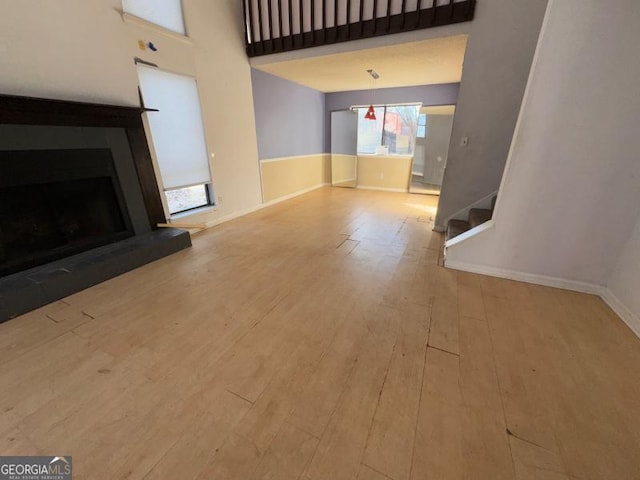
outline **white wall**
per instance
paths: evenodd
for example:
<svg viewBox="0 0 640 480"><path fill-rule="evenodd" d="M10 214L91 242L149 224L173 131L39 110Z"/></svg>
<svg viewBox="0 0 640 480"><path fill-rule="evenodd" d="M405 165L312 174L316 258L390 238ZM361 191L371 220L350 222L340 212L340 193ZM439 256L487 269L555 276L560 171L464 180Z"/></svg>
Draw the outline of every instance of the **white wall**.
<svg viewBox="0 0 640 480"><path fill-rule="evenodd" d="M581 289L606 285L618 261L619 254L627 244L627 258L637 258L637 242L628 242L640 214L640 162L638 157L637 136L640 113L640 98L637 81L640 76L640 58L637 54L637 45L640 40L640 11L635 0L620 0L606 4L596 0L551 0L504 175L494 217L495 227L447 249L447 265L508 276L516 272L539 276L531 280L545 282L548 278L565 280L564 286ZM626 296L619 284L633 278L638 279L637 267L628 266L635 274L626 273L626 266L618 270L613 284Z"/></svg>
<svg viewBox="0 0 640 480"><path fill-rule="evenodd" d="M135 23L124 22L120 14L121 4L119 0L62 0L58 1L22 0L2 10L3 33L0 37L0 93L126 105L138 105L137 78L133 58L137 56L158 64L161 68L197 77L208 146L215 156L211 164L216 195L224 198L218 208L193 218L193 222L214 221L218 218L254 208L261 203L259 171L252 97L250 70L243 43L241 2L233 0L218 1L192 0L184 3L185 22L191 42ZM159 52L139 51L138 40L153 41Z"/></svg>
<svg viewBox="0 0 640 480"><path fill-rule="evenodd" d="M0 56L2 71L0 78L0 93L51 98L133 105L138 105L136 76L131 57L128 53L128 42L120 16L116 9L121 7L119 0L66 0L57 1L23 0L4 4L1 15Z"/></svg>
<svg viewBox="0 0 640 480"><path fill-rule="evenodd" d="M523 96L546 6L547 0L506 1L502 0L483 0L477 2L474 20L469 24L470 28L448 157L435 225L440 229L444 227L448 217L496 190L499 186ZM461 146L462 137L469 137L468 146Z"/></svg>
<svg viewBox="0 0 640 480"><path fill-rule="evenodd" d="M252 208L261 203L261 189L250 68L244 45L241 2L234 0L191 0L183 2L187 29L194 42L194 54L209 148L216 154L212 164L212 171L216 196L224 196L216 214L203 216L203 220L208 221Z"/></svg>

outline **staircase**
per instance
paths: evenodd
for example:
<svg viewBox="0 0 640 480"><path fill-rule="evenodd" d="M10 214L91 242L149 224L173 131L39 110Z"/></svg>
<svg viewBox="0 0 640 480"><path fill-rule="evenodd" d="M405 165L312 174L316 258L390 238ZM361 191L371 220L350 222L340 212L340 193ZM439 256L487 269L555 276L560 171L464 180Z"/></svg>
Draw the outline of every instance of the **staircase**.
<svg viewBox="0 0 640 480"><path fill-rule="evenodd" d="M490 220L492 216L497 197L495 195L491 201L491 208L489 209L472 208L469 212L467 221L458 219L452 219L448 221L445 236L445 240L447 241L469 230Z"/></svg>

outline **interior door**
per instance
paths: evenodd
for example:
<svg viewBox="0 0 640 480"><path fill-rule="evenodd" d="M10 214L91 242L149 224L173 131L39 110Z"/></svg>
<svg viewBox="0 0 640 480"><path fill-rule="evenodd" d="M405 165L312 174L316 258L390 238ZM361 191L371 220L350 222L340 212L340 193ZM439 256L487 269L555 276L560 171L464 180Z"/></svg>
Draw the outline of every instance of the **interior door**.
<svg viewBox="0 0 640 480"><path fill-rule="evenodd" d="M356 112L349 110L331 112L331 160L332 186L355 188L357 183L357 129L358 121Z"/></svg>

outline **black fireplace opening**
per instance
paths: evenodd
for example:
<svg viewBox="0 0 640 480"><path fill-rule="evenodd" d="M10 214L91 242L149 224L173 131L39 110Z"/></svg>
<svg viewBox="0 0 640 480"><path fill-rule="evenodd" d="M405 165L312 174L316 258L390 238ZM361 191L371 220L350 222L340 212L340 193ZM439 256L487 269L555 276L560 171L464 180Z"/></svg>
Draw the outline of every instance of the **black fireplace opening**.
<svg viewBox="0 0 640 480"><path fill-rule="evenodd" d="M74 149L61 150L0 151L0 277L5 276L133 236L133 230L110 149Z"/></svg>

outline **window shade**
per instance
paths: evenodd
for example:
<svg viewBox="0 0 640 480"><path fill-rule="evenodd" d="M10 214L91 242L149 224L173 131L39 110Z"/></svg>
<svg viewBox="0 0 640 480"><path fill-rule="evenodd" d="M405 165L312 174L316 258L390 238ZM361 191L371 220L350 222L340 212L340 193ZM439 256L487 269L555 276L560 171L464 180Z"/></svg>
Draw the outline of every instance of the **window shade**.
<svg viewBox="0 0 640 480"><path fill-rule="evenodd" d="M193 78L139 65L137 69L142 94L146 108L158 109L158 112L147 112L153 142L165 190L211 182L204 131L196 82Z"/></svg>
<svg viewBox="0 0 640 480"><path fill-rule="evenodd" d="M186 34L183 17L182 6L180 0L123 0L122 3L124 11L160 26L183 35Z"/></svg>

